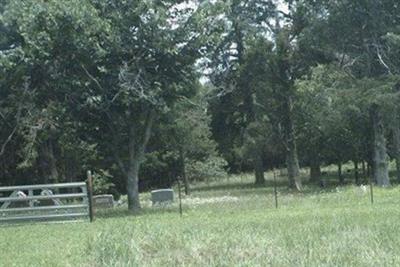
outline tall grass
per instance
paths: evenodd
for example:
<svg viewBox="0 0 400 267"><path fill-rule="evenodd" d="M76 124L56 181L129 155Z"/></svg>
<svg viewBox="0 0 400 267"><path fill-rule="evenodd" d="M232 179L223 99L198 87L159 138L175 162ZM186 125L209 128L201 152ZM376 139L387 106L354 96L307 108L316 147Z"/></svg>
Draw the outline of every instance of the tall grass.
<svg viewBox="0 0 400 267"><path fill-rule="evenodd" d="M322 190L307 185L303 194L294 193L284 187L284 183L279 183L279 210L274 207L273 191L272 187L253 187L250 182L251 177L243 176L224 181L209 183L195 186L192 196L183 198L184 216L179 216L177 204L164 208L153 208L148 205L149 194L141 195L145 207L142 213L132 216L123 207L100 213L96 221L92 223L33 225L0 228L0 266L204 266L400 266L400 256L397 252L400 245L399 216L400 188L375 189L375 205L370 205L369 192L355 186L337 187L333 186Z"/></svg>
<svg viewBox="0 0 400 267"><path fill-rule="evenodd" d="M110 226L88 241L88 254L96 266L396 266L400 265L400 257L397 252L400 242L400 235L397 230L399 225L398 218L399 190L377 190L379 202L372 207L366 195L353 186L339 192L323 193L316 195L289 195L281 196L282 208L275 211L267 196L243 196L240 202L226 203L216 203L187 210L183 219L172 213L146 215L134 220L128 217L121 221L121 227L117 228Z"/></svg>

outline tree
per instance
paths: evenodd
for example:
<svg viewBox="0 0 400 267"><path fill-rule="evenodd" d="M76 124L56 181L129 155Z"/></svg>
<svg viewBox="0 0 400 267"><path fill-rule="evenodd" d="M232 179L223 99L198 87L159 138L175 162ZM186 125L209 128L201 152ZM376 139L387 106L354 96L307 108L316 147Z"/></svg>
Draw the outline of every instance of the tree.
<svg viewBox="0 0 400 267"><path fill-rule="evenodd" d="M300 144L307 160L318 160L318 162L333 163L338 164L338 171L340 183L344 182L341 170L341 164L350 160L354 160L356 183L359 183L357 170L358 162L367 159L369 145L372 135L368 134L372 131L368 127L368 114L362 104L364 100L360 101L361 97L353 78L335 64L329 65L320 65L312 69L312 74L296 82L297 89L300 94L298 121L299 119L301 137ZM317 158L314 153L318 153Z"/></svg>
<svg viewBox="0 0 400 267"><path fill-rule="evenodd" d="M263 23L269 20L274 13L275 7L272 1L266 0L243 1L239 0L235 0L226 2L222 9L222 21L220 29L221 36L214 44L210 67L213 71L210 78L216 88L218 88L218 98L213 99L211 102L212 124L213 134L219 145L219 149L230 164L230 168L234 171L243 171L243 163L247 163L247 160L240 155L245 142L245 128L256 121L254 102L254 89L246 84L240 74L240 69L244 63L244 56L248 47L248 43L254 36L262 36L268 34L268 28ZM255 184L264 184L264 167L262 163L263 152L259 149L261 146L256 145L251 156L252 160L250 162L255 173Z"/></svg>
<svg viewBox="0 0 400 267"><path fill-rule="evenodd" d="M387 86L395 85L389 81L392 75L390 67L387 63L387 54L388 48L386 38L387 34L395 29L398 22L397 12L398 7L395 1L386 0L388 1L343 1L336 4L324 3L327 16L322 18L325 22L325 30L324 30L331 47L335 50L340 63L355 79L359 80L358 87L368 93L364 95L364 104L369 102L369 107L365 111L370 114L374 135L373 157L374 165L374 177L378 184L384 186L389 185L387 162L387 152L385 134L384 116L383 112L388 103L384 96L388 94ZM376 86L373 90L366 83L373 84Z"/></svg>
<svg viewBox="0 0 400 267"><path fill-rule="evenodd" d="M2 70L6 73L1 80L2 92L8 93L10 104L22 107L17 109L15 138L20 143L16 149L18 156L12 168L19 169L36 170L33 166L40 166L38 173L48 181L60 181L61 174L58 170L62 164L57 161L56 151L60 150L65 154L58 141L65 132L59 130L60 125L71 122L66 106L69 98L76 87L81 88L82 79L79 62L89 59L91 55L96 54L98 41L97 37L101 38L101 32L107 29L107 25L98 18L94 9L88 1L71 1L67 2L57 1L5 1L1 19L1 28L7 32L9 37L4 43L1 55Z"/></svg>
<svg viewBox="0 0 400 267"><path fill-rule="evenodd" d="M390 29L390 31L384 36L385 44L385 61L392 74L399 75L400 67L400 62L395 55L399 53L400 49L400 36L397 28ZM400 115L400 111L397 107L391 110L393 116L390 121L391 128L392 134L392 141L393 145L392 150L393 157L396 161L397 179L400 182ZM395 94L399 94L399 84L396 84L393 89Z"/></svg>
<svg viewBox="0 0 400 267"><path fill-rule="evenodd" d="M274 129L278 132L285 151L289 182L289 187L294 188L300 192L302 189L302 183L299 174L299 167L295 114L296 91L295 82L300 77L308 72L310 66L322 61L326 61L325 55L316 49L312 48L308 48L310 44L308 27L312 26L313 19L319 14L311 8L307 1L288 1L288 14L276 8L274 12L275 24L271 24L271 20L266 22L270 33L272 35L270 47L260 54L264 59L262 75L269 79L268 86L264 87L264 95L269 95L263 101L257 100L265 107L270 107L267 114ZM261 43L256 45L262 47Z"/></svg>
<svg viewBox="0 0 400 267"><path fill-rule="evenodd" d="M139 171L145 156L146 148L152 133L153 125L159 116L167 112L180 97L191 94L192 84L196 79L196 74L193 66L199 55L202 35L197 27L201 20L201 12L192 7L178 8L176 1L152 2L139 2L129 1L116 5L100 1L95 3L102 17L109 21L112 28L110 42L106 44L105 53L96 66L89 68L82 66L91 85L89 109L91 114L95 114L96 125L111 142L106 142L102 144L106 150L111 152L122 176L126 177L129 210L140 210L139 191Z"/></svg>
<svg viewBox="0 0 400 267"><path fill-rule="evenodd" d="M218 155L216 148L216 142L211 138L210 123L210 115L207 113L208 105L206 97L210 90L208 86L197 84L196 95L189 99L184 97L178 100L172 111L169 115L170 120L174 122L166 125L174 132L168 136L174 137L169 139L169 146L170 151L176 151L180 164L181 169L180 173L184 182L186 195L190 195L190 181L202 179L211 177L216 178L225 174L226 161Z"/></svg>

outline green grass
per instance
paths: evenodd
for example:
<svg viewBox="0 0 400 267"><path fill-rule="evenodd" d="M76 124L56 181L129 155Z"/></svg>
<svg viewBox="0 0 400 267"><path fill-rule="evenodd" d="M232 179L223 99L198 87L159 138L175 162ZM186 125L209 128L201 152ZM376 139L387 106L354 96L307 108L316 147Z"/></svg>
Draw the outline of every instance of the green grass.
<svg viewBox="0 0 400 267"><path fill-rule="evenodd" d="M299 194L288 191L282 182L279 183L279 210L274 209L273 187L253 187L251 183L252 177L244 175L231 178L227 180L197 185L192 195L184 200L184 216L180 218L177 204L167 208L150 208L147 194L142 195L144 206L143 213L133 216L128 213L124 207L101 213L94 223L39 224L16 226L0 226L0 266L400 266L400 241L399 220L400 188L379 189L375 187L375 205L370 204L369 191L363 192L359 187L351 186L337 188L333 186L323 190L306 185L304 193Z"/></svg>

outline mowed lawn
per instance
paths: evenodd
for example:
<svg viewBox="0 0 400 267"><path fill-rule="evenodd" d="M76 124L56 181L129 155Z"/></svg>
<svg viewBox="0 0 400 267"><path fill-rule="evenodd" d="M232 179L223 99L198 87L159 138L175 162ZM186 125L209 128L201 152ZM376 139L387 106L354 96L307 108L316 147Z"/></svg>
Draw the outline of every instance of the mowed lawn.
<svg viewBox="0 0 400 267"><path fill-rule="evenodd" d="M143 194L144 208L141 214L133 216L128 214L123 207L100 214L94 223L39 224L16 226L0 226L0 266L263 266L400 266L400 188L379 189L375 188L375 204L371 205L368 191L355 186L333 187L323 190L308 187L303 194L292 194L283 185L279 187L279 209L274 208L273 187L255 188L250 185L249 177L237 178L228 182L199 186L190 197L184 199L184 215L180 218L177 203L168 208L151 208L148 202L149 194Z"/></svg>

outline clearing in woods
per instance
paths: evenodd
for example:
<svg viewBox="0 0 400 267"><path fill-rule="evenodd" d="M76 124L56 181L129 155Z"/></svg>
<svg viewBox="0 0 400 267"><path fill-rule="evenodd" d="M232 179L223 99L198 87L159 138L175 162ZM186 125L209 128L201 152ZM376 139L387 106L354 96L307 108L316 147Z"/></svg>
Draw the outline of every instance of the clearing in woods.
<svg viewBox="0 0 400 267"><path fill-rule="evenodd" d="M0 226L0 266L265 266L400 266L400 257L398 250L400 243L399 219L400 189L396 187L385 189L375 189L375 204L371 205L368 192L357 186L337 187L333 186L322 190L308 186L303 194L293 194L287 191L283 182L279 187L279 210L275 209L272 186L258 188L251 185L253 176L236 176L227 181L212 183L208 185L197 185L192 195L183 200L184 213L183 218L179 216L177 202L171 207L162 209L149 207L149 194L142 194L143 212L135 216L129 215L124 207L101 213L94 223L38 224L17 226Z"/></svg>

